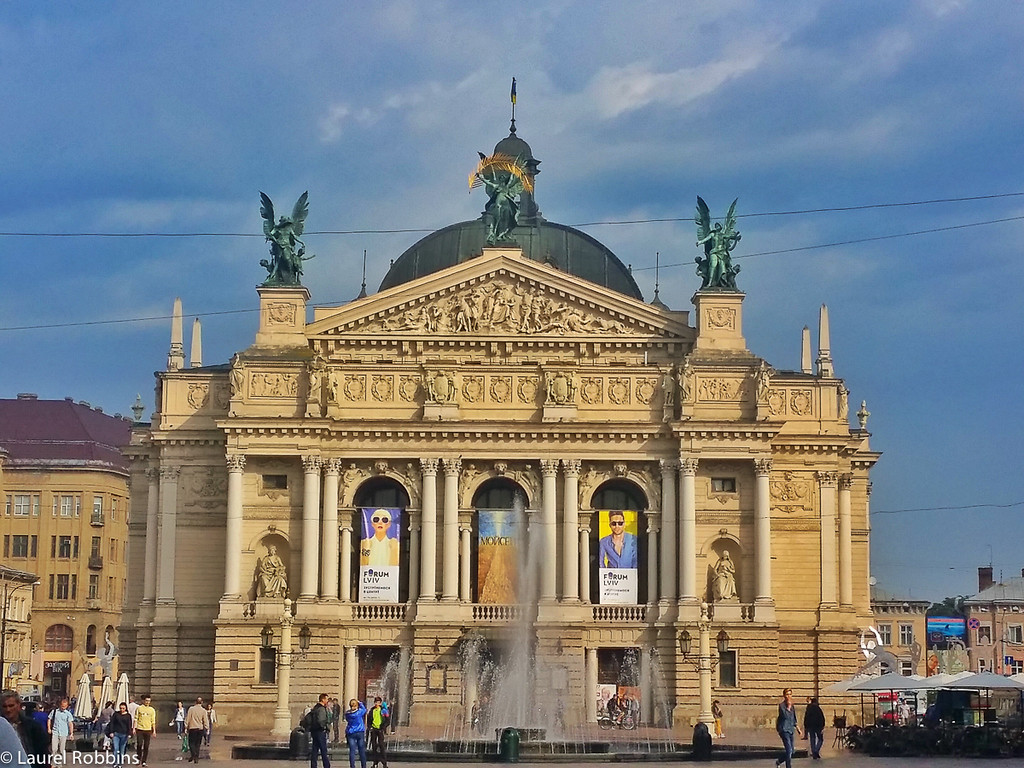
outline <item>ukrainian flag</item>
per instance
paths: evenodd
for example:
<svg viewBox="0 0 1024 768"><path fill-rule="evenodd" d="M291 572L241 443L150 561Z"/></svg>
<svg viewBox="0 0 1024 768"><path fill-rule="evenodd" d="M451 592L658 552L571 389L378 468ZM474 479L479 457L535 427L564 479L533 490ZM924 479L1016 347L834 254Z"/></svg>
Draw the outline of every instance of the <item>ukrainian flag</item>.
<svg viewBox="0 0 1024 768"><path fill-rule="evenodd" d="M516 79L512 78L511 90L510 97L512 105L516 104L516 94L517 96L516 87Z"/></svg>

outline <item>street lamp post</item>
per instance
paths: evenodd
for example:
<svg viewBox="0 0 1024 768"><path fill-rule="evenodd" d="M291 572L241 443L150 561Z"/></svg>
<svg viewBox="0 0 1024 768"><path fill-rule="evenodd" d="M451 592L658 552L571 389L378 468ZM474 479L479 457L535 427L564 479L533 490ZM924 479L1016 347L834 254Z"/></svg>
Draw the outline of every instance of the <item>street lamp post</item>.
<svg viewBox="0 0 1024 768"><path fill-rule="evenodd" d="M690 657L693 638L685 628L679 635L680 649L684 659L692 665L698 673L699 695L699 704L698 721L711 726L714 722L712 711L712 673L718 665L720 655L728 649L729 636L724 629L717 634L716 641L719 658L713 658L711 651L709 608L704 602L701 606L700 619L697 624L698 634L698 653L696 659Z"/></svg>
<svg viewBox="0 0 1024 768"><path fill-rule="evenodd" d="M10 589L9 582L4 581L3 588L2 615L0 618L0 682L2 682L2 687L6 689L9 676L6 671L6 651L8 615L12 598L17 590L27 586L35 586L41 583L37 580L33 582L24 582Z"/></svg>
<svg viewBox="0 0 1024 768"><path fill-rule="evenodd" d="M277 736L289 736L292 727L289 705L289 697L292 643L291 632L293 620L291 612L291 600L286 598L284 602L284 608L281 620L282 637L278 659L277 682L277 703L274 715L274 721L272 735Z"/></svg>

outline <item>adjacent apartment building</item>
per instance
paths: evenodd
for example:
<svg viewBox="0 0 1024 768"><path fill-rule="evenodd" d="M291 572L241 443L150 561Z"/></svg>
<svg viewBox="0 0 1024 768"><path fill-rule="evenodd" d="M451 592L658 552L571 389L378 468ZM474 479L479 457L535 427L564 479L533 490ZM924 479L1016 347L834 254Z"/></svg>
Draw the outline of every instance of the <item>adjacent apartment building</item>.
<svg viewBox="0 0 1024 768"><path fill-rule="evenodd" d="M130 440L131 420L70 400L41 400L33 394L19 394L16 399L0 399L0 496L3 500L2 564L10 568L39 575L39 583L32 589L31 634L31 664L5 669L5 682L20 686L32 681L40 683L45 696L69 693L85 671L98 679L114 670L118 629L125 592L129 498L127 463L120 451Z"/></svg>
<svg viewBox="0 0 1024 768"><path fill-rule="evenodd" d="M986 671L1007 675L1024 673L1024 570L1020 576L994 582L992 566L979 567L979 592L964 601L964 610L967 616L968 640L971 651L971 662L975 671Z"/></svg>

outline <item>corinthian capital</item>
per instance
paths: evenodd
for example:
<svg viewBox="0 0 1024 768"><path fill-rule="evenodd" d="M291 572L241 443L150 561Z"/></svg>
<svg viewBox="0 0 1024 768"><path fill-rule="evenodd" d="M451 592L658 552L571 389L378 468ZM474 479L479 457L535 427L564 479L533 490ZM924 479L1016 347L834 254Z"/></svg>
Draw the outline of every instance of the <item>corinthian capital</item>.
<svg viewBox="0 0 1024 768"><path fill-rule="evenodd" d="M243 471L246 463L246 456L243 454L227 454L226 459L226 465L229 472L239 472Z"/></svg>
<svg viewBox="0 0 1024 768"><path fill-rule="evenodd" d="M577 477L578 479L581 469L581 460L577 459L562 459L561 461L564 473L566 477Z"/></svg>
<svg viewBox="0 0 1024 768"><path fill-rule="evenodd" d="M772 459L768 458L754 459L755 474L758 476L763 476L770 475L772 468Z"/></svg>
<svg viewBox="0 0 1024 768"><path fill-rule="evenodd" d="M458 475L461 470L462 463L460 458L445 458L443 461L443 467L446 475Z"/></svg>
<svg viewBox="0 0 1024 768"><path fill-rule="evenodd" d="M696 458L680 458L680 471L682 475L696 476L699 460Z"/></svg>
<svg viewBox="0 0 1024 768"><path fill-rule="evenodd" d="M816 477L822 487L836 487L838 480L838 473L833 471L820 471L816 473Z"/></svg>
<svg viewBox="0 0 1024 768"><path fill-rule="evenodd" d="M559 460L555 459L541 459L540 462L542 476L552 476L557 475L559 464Z"/></svg>
<svg viewBox="0 0 1024 768"><path fill-rule="evenodd" d="M304 473L308 474L315 473L319 473L323 465L323 461L321 457L314 455L307 455L302 457L302 462Z"/></svg>
<svg viewBox="0 0 1024 768"><path fill-rule="evenodd" d="M439 459L435 457L430 458L420 458L420 465L421 473L425 475L436 475L439 464Z"/></svg>
<svg viewBox="0 0 1024 768"><path fill-rule="evenodd" d="M173 465L162 465L160 468L160 475L162 480L172 482L176 482L181 472L181 467Z"/></svg>

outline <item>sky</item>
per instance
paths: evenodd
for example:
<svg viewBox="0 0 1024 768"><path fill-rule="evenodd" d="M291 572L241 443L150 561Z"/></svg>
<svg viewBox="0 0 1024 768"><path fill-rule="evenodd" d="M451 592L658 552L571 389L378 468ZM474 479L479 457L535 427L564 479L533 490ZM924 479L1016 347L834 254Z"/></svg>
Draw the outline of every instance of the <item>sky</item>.
<svg viewBox="0 0 1024 768"><path fill-rule="evenodd" d="M0 116L0 398L31 391L44 398L72 397L126 415L138 392L152 411L154 372L165 367L172 301L182 297L188 338L192 316L203 315L203 363L221 363L253 341L257 322L255 286L266 277L258 192L265 191L284 212L305 189L310 193L305 276L314 303L340 304L357 296L365 248L368 290L375 291L392 261L426 232L479 215L485 199L465 183L478 158L508 133L510 79L518 78L517 128L542 163L535 196L546 218L564 224L666 220L581 227L630 264L647 301L654 295L656 252L661 300L685 310L696 287L693 209L698 194L719 214L738 198L745 336L750 349L780 369L799 369L801 327L816 329L819 305L829 305L835 370L850 390L851 412L867 401L872 448L884 452L872 475L872 574L886 591L922 600L977 592L977 566L992 564L997 578L1021 574L1024 531L1022 393L1024 168L1024 14L1009 0L616 2L541 0L520 5L473 2L187 2L9 3L0 4L0 61L4 105Z"/></svg>

